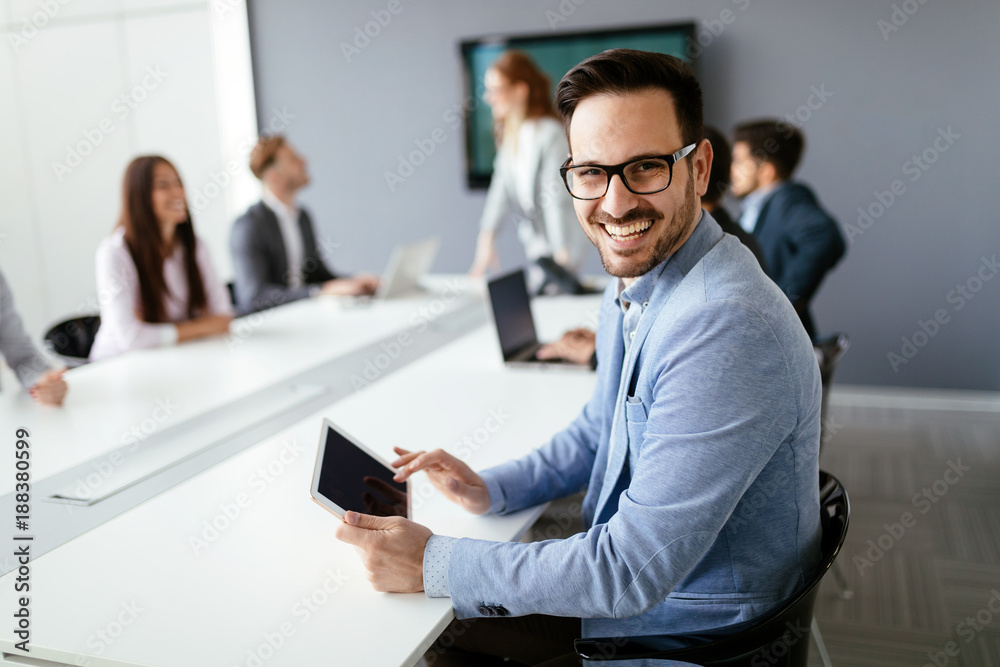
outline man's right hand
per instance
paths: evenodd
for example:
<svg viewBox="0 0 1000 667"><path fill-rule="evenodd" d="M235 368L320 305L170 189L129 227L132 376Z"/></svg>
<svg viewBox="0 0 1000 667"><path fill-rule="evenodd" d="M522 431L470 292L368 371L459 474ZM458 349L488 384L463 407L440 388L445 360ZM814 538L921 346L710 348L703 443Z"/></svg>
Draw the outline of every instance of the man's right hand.
<svg viewBox="0 0 1000 667"><path fill-rule="evenodd" d="M584 328L567 331L558 341L542 346L536 353L536 357L543 360L550 359L563 359L572 363L582 365L588 365L596 348L596 337L594 332Z"/></svg>
<svg viewBox="0 0 1000 667"><path fill-rule="evenodd" d="M343 278L331 280L322 284L321 291L322 295L335 296L357 296L370 295L374 293L378 283L377 278L373 281L366 276Z"/></svg>
<svg viewBox="0 0 1000 667"><path fill-rule="evenodd" d="M435 487L450 500L458 504L471 513L479 515L486 513L490 506L489 492L483 479L462 461L440 449L429 452L420 451L412 452L400 447L394 447L394 451L401 457L390 464L399 470L393 479L398 482L404 481L417 471L424 470Z"/></svg>

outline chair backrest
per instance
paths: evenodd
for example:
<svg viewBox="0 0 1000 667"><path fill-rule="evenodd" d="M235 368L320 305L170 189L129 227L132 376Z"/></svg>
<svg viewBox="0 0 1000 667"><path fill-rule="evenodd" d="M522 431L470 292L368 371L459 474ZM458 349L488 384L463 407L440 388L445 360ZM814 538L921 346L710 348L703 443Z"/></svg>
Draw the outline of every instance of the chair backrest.
<svg viewBox="0 0 1000 667"><path fill-rule="evenodd" d="M50 328L44 336L45 343L50 352L58 357L71 367L86 364L100 325L100 319L99 315L93 315L69 319L59 323Z"/></svg>
<svg viewBox="0 0 1000 667"><path fill-rule="evenodd" d="M814 346L820 353L820 364L821 380L825 388L832 382L832 377L844 354L848 350L850 343L847 333L839 333L815 342Z"/></svg>
<svg viewBox="0 0 1000 667"><path fill-rule="evenodd" d="M673 660L710 667L806 667L813 610L820 580L832 566L842 547L848 528L850 509L847 492L837 479L824 471L819 471L821 540L821 560L811 579L780 607L758 618L694 634L578 639L573 643L579 656L593 661L647 659L654 660Z"/></svg>
<svg viewBox="0 0 1000 667"><path fill-rule="evenodd" d="M842 484L833 476L821 469L819 473L821 538L821 562L811 580L791 599L780 609L774 611L757 625L742 638L736 636L732 640L745 642L746 646L739 658L720 662L704 662L705 666L751 667L766 663L769 667L806 667L808 660L809 639L815 601L821 579L834 563L846 538L850 512L848 495Z"/></svg>
<svg viewBox="0 0 1000 667"><path fill-rule="evenodd" d="M844 333L839 333L830 337L816 341L814 345L817 355L820 370L822 387L821 410L821 435L820 446L822 452L822 447L832 435L829 429L828 414L828 402L834 374L840 362L850 345L849 337Z"/></svg>

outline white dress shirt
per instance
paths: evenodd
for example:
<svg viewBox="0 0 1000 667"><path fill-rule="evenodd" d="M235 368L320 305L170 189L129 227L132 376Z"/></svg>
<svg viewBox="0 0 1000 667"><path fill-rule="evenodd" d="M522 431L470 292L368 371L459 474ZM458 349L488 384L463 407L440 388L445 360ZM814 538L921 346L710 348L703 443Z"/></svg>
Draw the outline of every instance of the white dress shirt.
<svg viewBox="0 0 1000 667"><path fill-rule="evenodd" d="M748 194L743 200L741 214L738 224L748 233L753 233L761 211L775 190L777 185L774 184L759 188Z"/></svg>
<svg viewBox="0 0 1000 667"><path fill-rule="evenodd" d="M274 212L278 221L284 243L288 266L289 287L294 289L303 286L303 277L304 247L301 229L299 224L300 210L297 206L289 207L265 187L262 196L263 203Z"/></svg>

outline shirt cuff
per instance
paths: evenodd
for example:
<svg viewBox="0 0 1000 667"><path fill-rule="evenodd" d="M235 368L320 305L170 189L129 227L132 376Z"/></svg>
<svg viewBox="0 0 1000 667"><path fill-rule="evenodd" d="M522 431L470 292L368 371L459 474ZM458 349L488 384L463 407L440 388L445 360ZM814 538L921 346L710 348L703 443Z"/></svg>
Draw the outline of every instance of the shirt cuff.
<svg viewBox="0 0 1000 667"><path fill-rule="evenodd" d="M160 326L160 344L163 346L175 345L178 341L178 329L176 325L172 324L165 324Z"/></svg>
<svg viewBox="0 0 1000 667"><path fill-rule="evenodd" d="M486 485L488 491L491 505L487 511L488 514L495 514L503 512L506 508L506 498L499 482L496 477L487 473L479 473Z"/></svg>
<svg viewBox="0 0 1000 667"><path fill-rule="evenodd" d="M448 575L451 553L459 538L433 535L427 541L423 557L423 578L424 590L427 597L432 598L450 597Z"/></svg>
<svg viewBox="0 0 1000 667"><path fill-rule="evenodd" d="M42 357L38 356L27 363L22 364L16 368L12 368L24 388L29 389L36 386L42 375L52 368L47 363Z"/></svg>

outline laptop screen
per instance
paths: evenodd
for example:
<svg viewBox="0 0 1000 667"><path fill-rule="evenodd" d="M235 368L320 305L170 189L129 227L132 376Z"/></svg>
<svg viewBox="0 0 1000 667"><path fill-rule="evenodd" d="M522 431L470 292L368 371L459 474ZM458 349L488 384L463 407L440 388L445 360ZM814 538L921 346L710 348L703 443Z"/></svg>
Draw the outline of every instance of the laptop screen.
<svg viewBox="0 0 1000 667"><path fill-rule="evenodd" d="M537 337L530 308L530 303L523 269L489 281L489 292L500 343L505 360L528 345L537 343Z"/></svg>

